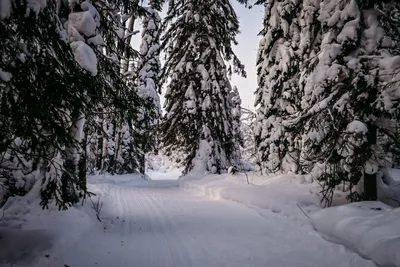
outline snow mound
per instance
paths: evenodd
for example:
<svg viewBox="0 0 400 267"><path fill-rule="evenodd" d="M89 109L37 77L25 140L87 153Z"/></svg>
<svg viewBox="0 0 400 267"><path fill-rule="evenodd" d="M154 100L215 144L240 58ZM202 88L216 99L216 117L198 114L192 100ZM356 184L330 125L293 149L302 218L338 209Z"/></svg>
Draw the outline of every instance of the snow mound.
<svg viewBox="0 0 400 267"><path fill-rule="evenodd" d="M399 225L400 219L400 208L394 209L380 202L362 202L360 203L353 203L342 206L324 209L311 214L311 221L315 229L324 237L330 241L344 246L358 253L362 256L373 261L380 266L400 266L400 229Z"/></svg>
<svg viewBox="0 0 400 267"><path fill-rule="evenodd" d="M54 261L58 262L62 257L63 250L80 240L85 233L99 225L89 201L85 202L85 206L78 205L71 207L66 211L60 211L55 205L51 204L47 210L43 210L40 206L40 193L41 181L39 181L29 193L23 197L19 196L11 197L7 200L6 204L0 209L0 218L4 211L4 217L0 222L0 266L62 266L53 263Z"/></svg>

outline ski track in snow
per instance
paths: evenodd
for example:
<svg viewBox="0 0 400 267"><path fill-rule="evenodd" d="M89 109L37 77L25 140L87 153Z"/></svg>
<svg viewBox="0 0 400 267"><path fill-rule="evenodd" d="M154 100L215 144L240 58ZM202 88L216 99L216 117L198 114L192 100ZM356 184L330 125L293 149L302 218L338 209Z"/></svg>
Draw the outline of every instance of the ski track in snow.
<svg viewBox="0 0 400 267"><path fill-rule="evenodd" d="M93 185L99 191L104 205L101 215L102 223L98 228L92 229L75 242L45 264L41 260L40 267L55 267L59 266L82 267L209 267L226 266L233 267L252 266L285 267L370 267L375 265L346 250L343 246L330 243L321 238L309 225L303 225L271 212L271 217L261 216L255 211L241 204L225 200L214 200L177 187L176 181L144 182L141 186L104 181Z"/></svg>
<svg viewBox="0 0 400 267"><path fill-rule="evenodd" d="M76 247L71 247L64 255L64 263L71 267L110 266L188 267L193 266L282 266L366 266L370 263L347 251L343 247L327 242L312 230L273 214L268 218L262 217L255 212L242 205L222 200L212 200L175 187L173 182L169 188L164 183L162 188L152 187L134 187L104 184L98 187L106 193L104 216L114 220L107 224L104 220L107 229L102 233L94 231L83 237Z"/></svg>

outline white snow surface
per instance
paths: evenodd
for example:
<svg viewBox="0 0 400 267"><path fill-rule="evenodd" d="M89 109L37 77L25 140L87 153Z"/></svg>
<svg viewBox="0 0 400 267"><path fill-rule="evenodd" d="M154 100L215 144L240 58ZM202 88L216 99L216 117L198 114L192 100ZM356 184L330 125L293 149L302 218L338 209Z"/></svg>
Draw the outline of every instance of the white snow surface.
<svg viewBox="0 0 400 267"><path fill-rule="evenodd" d="M231 176L221 176L209 175L189 176L176 181L178 175L176 171L165 173L154 172L149 175L153 180L146 181L139 175L112 176L108 175L88 177L88 189L97 195L92 199L96 203L98 199L104 204L99 216L102 222L97 221L91 202L87 200L84 206L77 205L66 211L58 211L52 206L50 211L39 210L38 190L29 196L10 199L14 203L6 210L4 219L0 223L0 266L23 267L21 266L38 267L70 266L75 267L121 267L126 266L143 267L232 266L329 267L373 267L374 263L365 259L339 245L328 242L317 233L296 206L296 202L307 212L318 208L315 193L309 192L316 186L312 184L302 184L293 177L284 176L261 180L254 176L252 181L263 185L246 185L243 175ZM206 187L219 197L212 198L205 196L204 191L191 189ZM265 206L256 210L263 202ZM287 188L290 183L294 188Z"/></svg>
<svg viewBox="0 0 400 267"><path fill-rule="evenodd" d="M394 209L380 202L363 202L359 203L354 203L343 206L335 207L322 210L316 212L311 215L311 220L316 230L329 240L342 245L358 253L367 259L371 259L379 266L400 266L400 229L399 225L400 219L400 208Z"/></svg>

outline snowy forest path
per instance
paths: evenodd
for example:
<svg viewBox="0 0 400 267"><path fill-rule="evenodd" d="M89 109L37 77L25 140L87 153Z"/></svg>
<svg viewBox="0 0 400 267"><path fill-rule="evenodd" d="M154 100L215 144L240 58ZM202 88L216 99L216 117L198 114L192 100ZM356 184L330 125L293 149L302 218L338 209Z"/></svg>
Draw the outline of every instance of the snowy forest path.
<svg viewBox="0 0 400 267"><path fill-rule="evenodd" d="M66 249L62 257L64 266L77 267L121 267L125 266L150 267L171 267L250 266L314 267L361 266L365 267L367 262L342 247L325 241L309 227L289 220L281 215L272 213L270 217L266 218L241 204L223 200L214 200L177 187L175 181L152 182L151 186L108 183L95 184L101 193L104 206L100 216L104 225L102 229L91 231L72 247Z"/></svg>

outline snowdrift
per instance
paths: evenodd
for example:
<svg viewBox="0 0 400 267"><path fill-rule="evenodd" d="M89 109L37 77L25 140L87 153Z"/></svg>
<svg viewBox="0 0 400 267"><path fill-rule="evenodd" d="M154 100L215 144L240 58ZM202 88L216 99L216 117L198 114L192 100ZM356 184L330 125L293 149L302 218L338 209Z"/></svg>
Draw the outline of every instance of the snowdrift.
<svg viewBox="0 0 400 267"><path fill-rule="evenodd" d="M365 258L373 260L378 266L389 267L396 267L400 266L400 208L393 209L389 206L380 202L363 202L359 203L353 203L342 206L329 208L318 211L311 215L311 221L314 227L324 238L335 243L340 244L358 253Z"/></svg>
<svg viewBox="0 0 400 267"><path fill-rule="evenodd" d="M66 247L70 246L81 239L84 234L98 224L94 212L91 208L89 203L83 206L79 205L72 207L66 211L59 211L55 205L49 205L49 209L43 211L40 206L40 189L41 181L39 181L29 193L22 197L18 196L9 198L6 204L0 210L0 219L4 215L0 223L0 266L25 266L29 267L38 266L52 266L50 263L62 257L62 252Z"/></svg>
<svg viewBox="0 0 400 267"><path fill-rule="evenodd" d="M26 196L10 198L0 211L0 219L4 215L0 223L0 266L43 267L63 266L64 251L68 248L79 242L90 232L96 231L100 234L113 227L113 221L118 220L115 216L115 209L118 204L111 201L109 197L109 188L113 185L144 187L170 187L171 181L145 181L142 175L100 175L88 177L88 189L97 195L85 201L83 205L77 204L65 211L59 211L55 205L49 205L49 209L43 211L40 206L40 192L41 180L34 187ZM102 222L98 221L95 207L96 203L103 204L99 216Z"/></svg>

